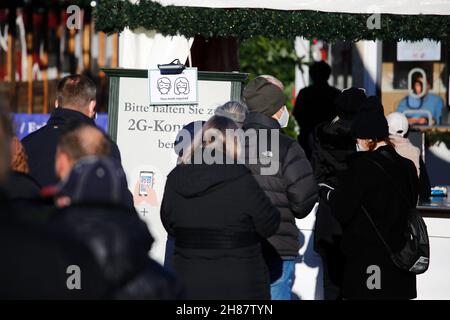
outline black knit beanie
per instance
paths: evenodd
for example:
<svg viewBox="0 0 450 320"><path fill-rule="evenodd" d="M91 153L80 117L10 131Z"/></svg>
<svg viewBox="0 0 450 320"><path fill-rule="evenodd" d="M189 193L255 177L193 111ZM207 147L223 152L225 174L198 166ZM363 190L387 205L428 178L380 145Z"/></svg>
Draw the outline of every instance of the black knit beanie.
<svg viewBox="0 0 450 320"><path fill-rule="evenodd" d="M360 110L362 105L366 99L366 95L363 89L355 88L356 87L351 87L342 91L337 97L335 101L339 117L344 118L351 118L355 116Z"/></svg>
<svg viewBox="0 0 450 320"><path fill-rule="evenodd" d="M352 133L355 138L366 139L381 140L388 137L389 133L388 124L383 111L384 109L378 97L373 96L366 99L361 107L360 111L355 118L353 122L351 127Z"/></svg>
<svg viewBox="0 0 450 320"><path fill-rule="evenodd" d="M273 84L263 77L258 77L248 83L243 92L243 97L246 104L250 112L256 112L264 114L270 117L274 115L280 108L286 104L286 98L283 92L280 88Z"/></svg>

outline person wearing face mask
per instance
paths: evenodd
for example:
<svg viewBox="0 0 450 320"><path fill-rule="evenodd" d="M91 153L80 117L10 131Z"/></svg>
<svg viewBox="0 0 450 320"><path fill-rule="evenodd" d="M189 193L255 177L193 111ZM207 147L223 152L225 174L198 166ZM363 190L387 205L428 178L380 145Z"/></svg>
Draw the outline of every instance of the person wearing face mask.
<svg viewBox="0 0 450 320"><path fill-rule="evenodd" d="M53 185L57 183L58 179L55 172L55 159L57 143L63 128L70 123L76 122L80 122L96 126L94 120L96 114L95 110L96 102L96 87L94 82L86 76L74 74L65 77L58 82L56 94L55 108L45 126L25 137L22 142L29 160L30 174L41 186ZM121 159L119 150L116 144L107 136L111 147L110 157L120 162Z"/></svg>
<svg viewBox="0 0 450 320"><path fill-rule="evenodd" d="M295 270L295 262L300 246L298 239L299 231L295 223L296 218L300 219L306 217L312 210L318 198L317 185L313 175L311 166L301 146L292 138L282 133L281 128L286 127L289 119L289 115L285 103L286 99L283 90L283 84L277 79L271 76L259 76L248 83L243 92L243 98L249 110L244 122L243 128L247 137L245 148L245 164L249 167L260 186L265 192L273 204L281 212L281 223L276 233L268 239L265 250L271 276L271 300L290 300ZM274 170L265 171L269 166Z"/></svg>
<svg viewBox="0 0 450 320"><path fill-rule="evenodd" d="M333 214L339 222L343 231L341 245L345 258L343 273L342 296L346 299L412 299L416 297L416 275L398 268L392 261L390 252L399 252L405 245L405 235L410 209L417 205L418 193L418 180L417 171L413 162L399 155L389 139L388 123L382 112L383 108L378 97L372 96L364 102L360 112L352 123L351 131L356 140L361 151L349 158L347 171L340 178L338 188L330 194L330 204Z"/></svg>

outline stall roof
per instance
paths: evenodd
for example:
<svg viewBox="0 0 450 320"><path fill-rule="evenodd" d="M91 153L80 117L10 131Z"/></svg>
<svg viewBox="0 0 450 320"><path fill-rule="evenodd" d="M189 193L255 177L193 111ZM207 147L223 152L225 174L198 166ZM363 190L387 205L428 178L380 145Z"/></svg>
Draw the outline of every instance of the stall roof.
<svg viewBox="0 0 450 320"><path fill-rule="evenodd" d="M226 8L262 8L280 10L309 10L325 12L354 13L369 13L376 12L388 14L396 14L415 15L419 14L436 15L450 15L450 1L446 0L430 0L422 1L400 0L395 1L391 0L309 0L223 0L158 0L154 2L160 3L165 6L169 5L191 7Z"/></svg>

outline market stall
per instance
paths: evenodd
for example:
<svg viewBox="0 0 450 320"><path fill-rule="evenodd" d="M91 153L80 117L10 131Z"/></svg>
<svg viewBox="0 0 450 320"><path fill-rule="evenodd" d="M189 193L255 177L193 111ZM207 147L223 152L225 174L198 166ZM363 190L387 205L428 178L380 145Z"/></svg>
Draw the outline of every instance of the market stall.
<svg viewBox="0 0 450 320"><path fill-rule="evenodd" d="M421 40L425 38L441 41L447 44L450 37L450 3L436 0L412 4L408 1L395 1L379 0L370 2L338 0L305 1L185 1L179 0L157 1L142 0L138 2L115 0L105 0L100 2L96 10L96 29L106 32L129 32L129 30L155 30L164 36L183 36L187 39L200 35L207 38L217 37L222 38L232 37L242 39L258 36L264 36L269 38L282 37L294 40L297 37L322 39L330 41L345 40L354 42L364 40L361 61L364 71L364 87L370 88L369 93L374 94L379 90L381 78L381 56L380 41ZM442 197L419 205L419 209L424 215L429 231L431 250L431 266L427 273L418 277L418 299L450 299L450 279L447 275L450 261L447 257L450 250L450 210L448 198ZM297 222L302 234L300 256L296 268L296 279L293 292L301 299L321 299L321 262L319 256L314 252L312 244L314 229L314 211L307 218ZM142 51L134 53L145 57L150 52ZM126 52L127 47L120 48Z"/></svg>

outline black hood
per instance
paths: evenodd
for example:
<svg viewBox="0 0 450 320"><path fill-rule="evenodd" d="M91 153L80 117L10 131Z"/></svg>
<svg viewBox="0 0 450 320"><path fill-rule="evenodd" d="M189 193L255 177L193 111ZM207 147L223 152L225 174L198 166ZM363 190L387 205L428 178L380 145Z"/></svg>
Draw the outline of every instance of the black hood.
<svg viewBox="0 0 450 320"><path fill-rule="evenodd" d="M180 195L186 198L191 198L201 196L245 175L251 173L244 165L234 164L186 164L177 166L168 176L167 181L168 186Z"/></svg>
<svg viewBox="0 0 450 320"><path fill-rule="evenodd" d="M318 125L315 130L315 143L319 144L327 149L332 150L336 149L341 150L355 150L356 141L351 134L351 124L352 122L348 119L338 118L331 122L332 123L325 122Z"/></svg>

